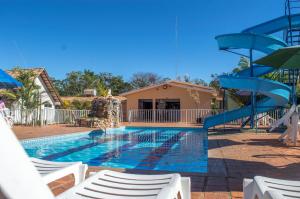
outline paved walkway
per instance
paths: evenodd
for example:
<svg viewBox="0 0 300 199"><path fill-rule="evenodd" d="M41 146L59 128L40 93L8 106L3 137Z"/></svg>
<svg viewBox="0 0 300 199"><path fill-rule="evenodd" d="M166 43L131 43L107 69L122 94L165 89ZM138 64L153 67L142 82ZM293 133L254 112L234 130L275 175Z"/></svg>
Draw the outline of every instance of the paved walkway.
<svg viewBox="0 0 300 199"><path fill-rule="evenodd" d="M182 175L191 177L192 181L192 193L193 199L203 198L208 199L217 199L242 198L242 179L247 177L252 178L256 175L261 175L278 178L300 180L300 147L287 147L277 141L278 134L271 134L259 133L259 134L248 132L241 133L236 130L228 130L225 132L210 132L209 139L209 149L208 153L209 159L209 171L207 174L187 173L182 173ZM48 135L52 132L60 132L65 133L74 131L74 127L56 126L47 126L49 127L35 128L33 129L29 127L22 128L18 127L14 129L18 137L22 139L27 137ZM72 185L72 178L69 176L49 184L55 194L61 193ZM149 171L127 170L125 172L145 173L149 173ZM98 170L103 168L97 167L93 167L89 170ZM79 131L84 131L89 129L81 129L75 128ZM30 132L27 136L25 132ZM158 173L152 171L150 173Z"/></svg>
<svg viewBox="0 0 300 199"><path fill-rule="evenodd" d="M88 131L95 130L94 128L80 127L75 127L72 125L47 125L49 126L45 126L39 127L40 126L35 127L27 126L15 126L14 125L13 130L18 138L20 139L24 139L38 137L48 136L55 135L72 133L79 132L83 132Z"/></svg>
<svg viewBox="0 0 300 199"><path fill-rule="evenodd" d="M242 184L242 178L252 178L257 175L260 175L277 178L300 180L300 147L287 147L277 140L279 134L251 133L240 133L233 130L226 133L228 134L217 134L209 136L209 166L208 181L206 189L207 194L212 195L212 198L219 198L215 196L223 192L224 196L229 192L231 198L241 198ZM214 182L209 183L210 180Z"/></svg>

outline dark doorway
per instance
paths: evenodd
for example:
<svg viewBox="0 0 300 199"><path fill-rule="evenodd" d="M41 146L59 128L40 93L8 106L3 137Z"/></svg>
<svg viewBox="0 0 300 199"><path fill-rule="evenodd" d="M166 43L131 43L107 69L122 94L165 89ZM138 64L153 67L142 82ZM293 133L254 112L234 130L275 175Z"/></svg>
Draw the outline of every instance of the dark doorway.
<svg viewBox="0 0 300 199"><path fill-rule="evenodd" d="M138 109L139 107L138 113L138 117L140 122L151 122L153 119L153 100L151 99L139 99L138 102Z"/></svg>
<svg viewBox="0 0 300 199"><path fill-rule="evenodd" d="M166 109L168 109L179 110L180 108L180 102L178 99L178 102L176 101L171 102L173 101L167 101L166 104Z"/></svg>
<svg viewBox="0 0 300 199"><path fill-rule="evenodd" d="M180 107L180 99L157 99L156 102L156 120L160 122L178 122L181 120Z"/></svg>
<svg viewBox="0 0 300 199"><path fill-rule="evenodd" d="M139 109L145 109L150 110L148 109L153 109L153 104L152 99L139 99Z"/></svg>

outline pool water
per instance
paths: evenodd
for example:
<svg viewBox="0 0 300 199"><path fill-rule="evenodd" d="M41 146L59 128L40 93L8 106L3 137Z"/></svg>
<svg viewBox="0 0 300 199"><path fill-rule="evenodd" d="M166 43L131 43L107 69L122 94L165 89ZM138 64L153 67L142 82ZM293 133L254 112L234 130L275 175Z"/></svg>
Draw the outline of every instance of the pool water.
<svg viewBox="0 0 300 199"><path fill-rule="evenodd" d="M91 166L98 166L118 168L153 170L162 170L184 172L207 172L207 134L203 129L197 128L163 128L129 127L123 127L115 129L111 129L104 133L99 131L95 131L65 135L23 140L22 144L26 151L30 156L53 161L81 161Z"/></svg>

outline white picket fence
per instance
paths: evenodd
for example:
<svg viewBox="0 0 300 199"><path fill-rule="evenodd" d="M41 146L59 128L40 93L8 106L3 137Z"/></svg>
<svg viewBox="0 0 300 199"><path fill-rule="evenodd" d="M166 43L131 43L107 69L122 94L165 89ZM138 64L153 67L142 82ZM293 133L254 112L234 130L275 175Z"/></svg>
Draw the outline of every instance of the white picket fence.
<svg viewBox="0 0 300 199"><path fill-rule="evenodd" d="M22 110L18 109L14 110L9 110L5 112L13 118L14 124L33 125L33 126L38 125L59 124L70 124L74 123L76 117L77 118L87 117L90 112L90 110L81 110L61 109L57 109L43 108L45 109Z"/></svg>
<svg viewBox="0 0 300 199"><path fill-rule="evenodd" d="M123 118L123 114L120 112L120 123L124 119L130 122L162 123L171 123L202 124L205 118L212 115L218 114L224 111L221 109L192 109L170 110L160 109L152 110L138 109L133 110L128 110L127 118ZM15 124L31 125L35 126L36 125L61 124L73 124L77 118L88 117L90 110L82 110L60 109L56 109L44 108L46 109L22 110L7 110L6 114L11 116ZM269 126L278 119L282 116L282 110L274 110L269 112L257 115L257 126ZM239 125L243 124L248 118L243 118L236 120L227 124Z"/></svg>
<svg viewBox="0 0 300 199"><path fill-rule="evenodd" d="M133 110L129 110L128 113L128 121L131 122L154 122L158 123L173 122L192 123L196 122L201 123L202 118L204 118L210 115L211 115L212 111L211 109L183 109L177 110L157 109L153 110L139 109L135 109Z"/></svg>
<svg viewBox="0 0 300 199"><path fill-rule="evenodd" d="M218 114L224 111L221 109L185 109L175 110L157 109L153 110L139 109L128 110L127 121L130 122L134 122L157 123L183 123L196 124L194 123L202 124L205 118L212 115ZM281 110L275 110L269 112L257 115L258 120L257 121L257 126L269 126L274 122L281 117ZM248 118L243 118L236 120L227 124L239 125L243 124Z"/></svg>

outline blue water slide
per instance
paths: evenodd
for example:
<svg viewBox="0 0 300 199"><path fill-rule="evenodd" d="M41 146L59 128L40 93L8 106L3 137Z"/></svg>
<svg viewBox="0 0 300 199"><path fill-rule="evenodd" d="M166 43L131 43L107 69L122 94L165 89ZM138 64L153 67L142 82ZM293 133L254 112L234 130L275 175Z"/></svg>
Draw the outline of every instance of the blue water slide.
<svg viewBox="0 0 300 199"><path fill-rule="evenodd" d="M246 29L241 32L244 32L260 34L264 34L268 35L269 34L273 34L273 33L288 29L289 27L289 20L288 16L282 16L266 22L257 25ZM300 14L293 14L295 15L291 15L290 19L292 28L296 28L300 27Z"/></svg>
<svg viewBox="0 0 300 199"><path fill-rule="evenodd" d="M220 76L219 79L221 87L235 89L248 92L255 92L266 97L256 103L255 113L261 113L269 111L277 107L283 106L288 103L290 95L291 89L290 87L282 83L266 79L258 78L261 76L271 72L275 69L267 66L253 65L253 74L252 78L250 68L245 69L237 73L230 75ZM268 54L288 45L281 40L271 36L258 34L249 32L241 32L243 33L221 35L216 37L220 50L241 49L250 49L262 52ZM249 105L213 116L207 117L204 122L204 128L207 129L214 126L230 122L231 121L250 116L251 114L251 105Z"/></svg>
<svg viewBox="0 0 300 199"><path fill-rule="evenodd" d="M278 38L272 36L266 35L260 35L253 33L235 33L233 34L226 34L218 36L215 39L217 40L218 44L220 50L243 49L251 49L262 52L266 54L269 54L283 47L286 47L287 45L285 42Z"/></svg>
<svg viewBox="0 0 300 199"><path fill-rule="evenodd" d="M253 67L254 71L253 69L253 76L257 77L265 75L274 71L274 68L269 66L255 65ZM243 70L236 73L232 74L233 76L246 77L250 77L251 75L251 69L249 68L247 68Z"/></svg>
<svg viewBox="0 0 300 199"><path fill-rule="evenodd" d="M253 77L239 77L227 76L223 76L218 78L222 87L227 88L237 89L251 92L255 92L267 96L261 100L256 103L256 114L266 112L272 110L277 107L283 106L288 103L291 90L290 88L284 84L274 81ZM214 126L227 123L231 121L250 116L251 112L251 105L225 112L217 115L211 116L206 118L204 124L204 128L207 129Z"/></svg>

